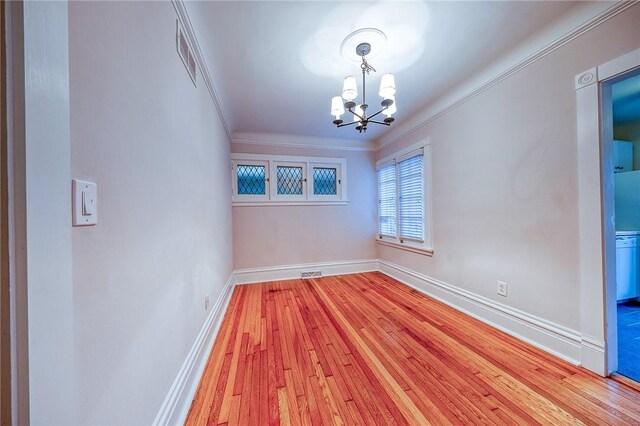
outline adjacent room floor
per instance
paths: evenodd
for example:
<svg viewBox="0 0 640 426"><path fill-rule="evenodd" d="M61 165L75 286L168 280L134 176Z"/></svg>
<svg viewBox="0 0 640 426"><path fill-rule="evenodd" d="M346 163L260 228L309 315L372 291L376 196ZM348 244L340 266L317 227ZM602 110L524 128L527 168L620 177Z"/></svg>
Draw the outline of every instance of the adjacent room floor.
<svg viewBox="0 0 640 426"><path fill-rule="evenodd" d="M260 424L545 424L640 424L640 393L611 379L604 379L552 356L425 296L379 272L315 279L282 281L236 287L187 419L187 424L255 425Z"/></svg>
<svg viewBox="0 0 640 426"><path fill-rule="evenodd" d="M636 301L631 301L618 304L618 369L619 373L640 382L640 302Z"/></svg>

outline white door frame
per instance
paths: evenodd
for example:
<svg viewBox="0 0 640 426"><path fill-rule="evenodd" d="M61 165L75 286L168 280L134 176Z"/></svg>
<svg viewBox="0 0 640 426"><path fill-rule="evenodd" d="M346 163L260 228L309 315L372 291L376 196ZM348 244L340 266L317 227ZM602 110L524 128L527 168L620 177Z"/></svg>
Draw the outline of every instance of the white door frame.
<svg viewBox="0 0 640 426"><path fill-rule="evenodd" d="M579 218L580 295L582 347L581 362L584 367L605 377L617 369L617 334L615 270L615 222L613 180L613 158L611 96L611 83L619 76L640 66L640 48L575 76L577 110Z"/></svg>
<svg viewBox="0 0 640 426"><path fill-rule="evenodd" d="M27 269L25 252L26 246L26 182L24 174L25 168L25 145L24 106L25 100L24 19L22 2L5 2L6 48L6 88L7 180L7 190L8 240L10 307L10 326L11 414L11 424L29 424L29 382L28 325Z"/></svg>
<svg viewBox="0 0 640 426"><path fill-rule="evenodd" d="M7 167L9 255L11 336L11 410L12 424L64 424L75 423L76 394L74 385L73 296L71 229L71 174L68 36L68 6L66 1L52 2L5 2L7 33Z"/></svg>

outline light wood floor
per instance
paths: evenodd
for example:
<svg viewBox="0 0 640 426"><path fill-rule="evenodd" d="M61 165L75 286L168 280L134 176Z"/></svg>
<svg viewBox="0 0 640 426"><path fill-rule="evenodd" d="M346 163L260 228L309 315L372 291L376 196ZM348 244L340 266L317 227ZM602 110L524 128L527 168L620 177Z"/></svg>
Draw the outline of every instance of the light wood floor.
<svg viewBox="0 0 640 426"><path fill-rule="evenodd" d="M236 287L229 307L187 419L186 424L260 425L265 424L516 424L640 424L640 393L618 382L602 378L560 360L431 299L380 273L368 273L318 279L282 281Z"/></svg>

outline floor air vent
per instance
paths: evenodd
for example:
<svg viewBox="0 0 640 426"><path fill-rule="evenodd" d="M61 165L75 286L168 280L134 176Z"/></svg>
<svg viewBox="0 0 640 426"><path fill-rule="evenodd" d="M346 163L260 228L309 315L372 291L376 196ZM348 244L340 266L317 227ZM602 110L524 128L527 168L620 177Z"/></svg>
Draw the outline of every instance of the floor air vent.
<svg viewBox="0 0 640 426"><path fill-rule="evenodd" d="M305 271L301 272L301 278L305 279L306 278L322 277L322 272L320 271Z"/></svg>

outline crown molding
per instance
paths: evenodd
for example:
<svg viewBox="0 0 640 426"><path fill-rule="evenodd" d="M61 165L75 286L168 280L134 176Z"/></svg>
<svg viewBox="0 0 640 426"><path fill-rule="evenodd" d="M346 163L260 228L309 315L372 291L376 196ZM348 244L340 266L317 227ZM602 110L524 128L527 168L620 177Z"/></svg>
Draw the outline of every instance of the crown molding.
<svg viewBox="0 0 640 426"><path fill-rule="evenodd" d="M483 72L474 76L434 102L429 106L417 113L404 124L392 130L376 140L378 151L417 131L445 114L470 100L507 78L585 33L633 6L639 4L637 1L620 1L610 6L609 2L590 2L572 12L559 23L543 32L540 36L530 39L522 46L514 50L495 65L488 68Z"/></svg>
<svg viewBox="0 0 640 426"><path fill-rule="evenodd" d="M214 85L209 69L203 55L197 38L183 0L171 0L174 8L191 46L193 47L196 61L201 72L202 79L209 93L222 124L228 139L231 140L231 135L219 97Z"/></svg>
<svg viewBox="0 0 640 426"><path fill-rule="evenodd" d="M352 151L377 151L376 146L371 142L363 142L345 139L329 138L322 138L305 136L267 133L241 132L237 132L232 135L231 143L234 144L262 145L267 146L297 148L314 149Z"/></svg>

